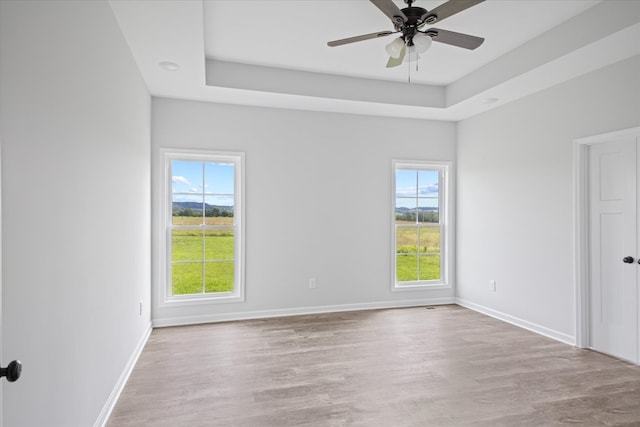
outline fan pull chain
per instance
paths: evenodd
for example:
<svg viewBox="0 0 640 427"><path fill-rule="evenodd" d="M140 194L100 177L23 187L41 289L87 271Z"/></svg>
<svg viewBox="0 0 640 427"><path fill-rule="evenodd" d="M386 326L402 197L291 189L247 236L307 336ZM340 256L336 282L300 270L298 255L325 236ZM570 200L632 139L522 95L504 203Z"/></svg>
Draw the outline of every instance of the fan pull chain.
<svg viewBox="0 0 640 427"><path fill-rule="evenodd" d="M411 83L411 66L412 54L410 47L407 45L405 45L408 52L408 83ZM419 56L417 50L413 50L415 51L415 68L416 72L419 72Z"/></svg>
<svg viewBox="0 0 640 427"><path fill-rule="evenodd" d="M406 46L406 48L408 56L408 83L411 83L411 51L409 46L408 43L404 46Z"/></svg>

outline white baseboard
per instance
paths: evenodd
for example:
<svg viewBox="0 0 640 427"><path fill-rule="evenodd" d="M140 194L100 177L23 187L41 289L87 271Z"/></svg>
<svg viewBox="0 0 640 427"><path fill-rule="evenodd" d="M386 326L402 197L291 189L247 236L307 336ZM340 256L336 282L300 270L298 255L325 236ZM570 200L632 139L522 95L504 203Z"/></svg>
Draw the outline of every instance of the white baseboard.
<svg viewBox="0 0 640 427"><path fill-rule="evenodd" d="M510 315L460 298L456 298L456 303L461 306L495 318L550 338L575 347L576 341L575 337L546 327Z"/></svg>
<svg viewBox="0 0 640 427"><path fill-rule="evenodd" d="M378 302L350 304L282 309L242 312L218 314L212 314L201 316L157 319L153 320L153 327L164 327L208 323L242 320L292 316L324 313L369 310L378 309L399 308L419 306L435 305L456 304L455 297L446 297L444 298L416 299Z"/></svg>
<svg viewBox="0 0 640 427"><path fill-rule="evenodd" d="M102 427L106 426L108 420L117 402L119 397L123 390L148 340L153 329L150 322L149 326L138 343L133 353L113 389L103 408L94 424L94 427Z"/></svg>

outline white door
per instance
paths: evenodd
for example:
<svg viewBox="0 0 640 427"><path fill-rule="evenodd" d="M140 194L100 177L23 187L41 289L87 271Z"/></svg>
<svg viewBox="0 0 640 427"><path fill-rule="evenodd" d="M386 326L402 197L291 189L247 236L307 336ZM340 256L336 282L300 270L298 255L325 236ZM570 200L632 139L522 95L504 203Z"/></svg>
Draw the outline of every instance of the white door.
<svg viewBox="0 0 640 427"><path fill-rule="evenodd" d="M611 142L589 145L589 176L589 242L590 348L634 363L638 363L638 271L640 266L638 262L637 205L637 146L635 137L626 137Z"/></svg>

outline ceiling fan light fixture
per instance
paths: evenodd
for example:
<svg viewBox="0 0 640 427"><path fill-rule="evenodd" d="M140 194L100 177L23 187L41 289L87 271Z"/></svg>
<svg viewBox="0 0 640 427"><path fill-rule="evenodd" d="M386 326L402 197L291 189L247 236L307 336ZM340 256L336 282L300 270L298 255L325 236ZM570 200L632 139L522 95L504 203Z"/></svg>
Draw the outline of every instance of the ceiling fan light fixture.
<svg viewBox="0 0 640 427"><path fill-rule="evenodd" d="M400 9L393 0L370 0L378 9L390 19L395 31L382 31L331 41L326 44L331 47L378 38L396 33L401 33L401 37L392 41L384 47L390 57L387 63L386 68L398 67L406 59L412 61L414 56L416 60L429 49L433 41L443 44L473 50L477 48L484 42L484 38L442 29L430 28L421 30L427 25L442 21L447 18L477 5L486 0L448 0L429 11L421 7L413 6L414 0L404 0L408 7Z"/></svg>
<svg viewBox="0 0 640 427"><path fill-rule="evenodd" d="M405 44L405 41L400 37L399 37L395 39L385 47L386 52L388 53L391 58L397 59L400 57L402 50Z"/></svg>
<svg viewBox="0 0 640 427"><path fill-rule="evenodd" d="M419 32L414 35L412 40L418 53L421 54L426 52L431 46L432 42L432 38L426 34Z"/></svg>

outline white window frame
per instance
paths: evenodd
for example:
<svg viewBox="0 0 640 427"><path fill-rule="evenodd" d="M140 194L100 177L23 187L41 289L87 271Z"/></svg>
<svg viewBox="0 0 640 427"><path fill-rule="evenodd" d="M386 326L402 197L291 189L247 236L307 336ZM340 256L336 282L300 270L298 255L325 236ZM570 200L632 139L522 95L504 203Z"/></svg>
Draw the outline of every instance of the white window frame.
<svg viewBox="0 0 640 427"><path fill-rule="evenodd" d="M453 245L452 246L453 233L452 226L453 222L452 211L452 187L451 183L452 163L448 162L416 160L401 160L393 159L392 163L391 208L391 229L392 233L391 240L391 275L391 291L407 291L441 289L447 289L451 288ZM396 219L396 173L398 169L417 170L439 170L439 220L441 232L440 253L440 280L426 280L403 282L397 282L397 267L396 263L397 247L396 232L397 228Z"/></svg>
<svg viewBox="0 0 640 427"><path fill-rule="evenodd" d="M245 302L245 245L244 232L245 228L244 163L244 152L228 152L201 150L169 149L160 149L163 175L162 180L163 213L162 218L162 237L160 241L161 270L160 287L161 291L160 306L165 307L198 304L211 304L237 302ZM171 160L189 160L205 162L221 162L234 164L234 292L176 295L172 295L171 272L171 246L173 205Z"/></svg>

